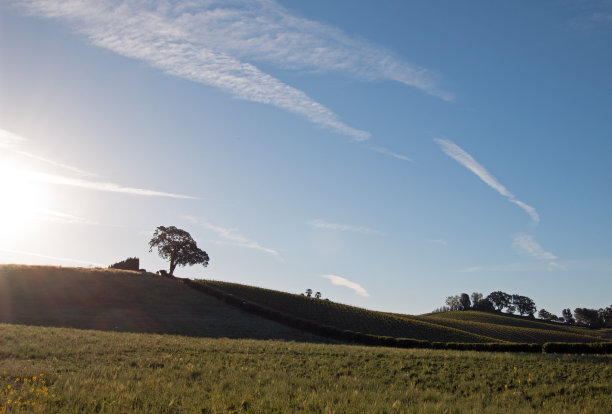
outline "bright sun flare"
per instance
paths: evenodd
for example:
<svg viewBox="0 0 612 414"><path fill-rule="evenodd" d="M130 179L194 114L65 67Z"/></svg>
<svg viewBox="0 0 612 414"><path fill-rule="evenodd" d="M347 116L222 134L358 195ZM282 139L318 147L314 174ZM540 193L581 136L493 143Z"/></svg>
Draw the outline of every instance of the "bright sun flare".
<svg viewBox="0 0 612 414"><path fill-rule="evenodd" d="M37 217L37 213L43 206L43 193L37 183L32 181L27 171L11 163L0 164L0 242L9 241L29 233L35 228L34 223Z"/></svg>

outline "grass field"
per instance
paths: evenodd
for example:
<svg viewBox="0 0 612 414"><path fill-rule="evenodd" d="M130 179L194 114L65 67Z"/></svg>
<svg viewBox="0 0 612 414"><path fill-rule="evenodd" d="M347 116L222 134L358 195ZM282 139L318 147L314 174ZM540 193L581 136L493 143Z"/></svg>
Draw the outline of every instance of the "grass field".
<svg viewBox="0 0 612 414"><path fill-rule="evenodd" d="M281 341L239 340L93 331L0 324L0 412L17 412L16 400L29 412L164 412L217 413L240 412L265 413L277 412L382 413L404 412L421 413L496 413L500 412L607 413L612 405L612 368L610 356L587 356L496 353L413 349L409 350L372 347L303 343Z"/></svg>

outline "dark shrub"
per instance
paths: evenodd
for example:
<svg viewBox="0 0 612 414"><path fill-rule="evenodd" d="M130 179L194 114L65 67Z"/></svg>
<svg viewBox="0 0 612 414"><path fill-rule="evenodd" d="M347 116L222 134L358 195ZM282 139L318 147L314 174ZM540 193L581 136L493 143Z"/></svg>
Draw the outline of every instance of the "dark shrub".
<svg viewBox="0 0 612 414"><path fill-rule="evenodd" d="M120 262L115 263L109 266L109 268L115 269L126 270L139 271L140 268L139 263L139 258L135 257L130 257L132 258L127 258L127 259Z"/></svg>

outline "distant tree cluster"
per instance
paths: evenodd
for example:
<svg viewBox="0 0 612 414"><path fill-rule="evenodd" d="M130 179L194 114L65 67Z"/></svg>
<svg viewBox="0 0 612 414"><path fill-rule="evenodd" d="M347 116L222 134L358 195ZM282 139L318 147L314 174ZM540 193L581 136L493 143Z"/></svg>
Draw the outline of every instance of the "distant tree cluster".
<svg viewBox="0 0 612 414"><path fill-rule="evenodd" d="M607 327L612 327L612 306L607 306L609 307L597 309L599 310L584 308L576 308L574 311L575 322L576 324L590 327L594 328Z"/></svg>
<svg viewBox="0 0 612 414"><path fill-rule="evenodd" d="M533 318L536 310L535 302L528 297L514 294L510 295L501 291L497 291L491 293L488 297L491 302L497 311L501 311L505 308L507 313L511 313L518 312L521 316L526 315Z"/></svg>
<svg viewBox="0 0 612 414"><path fill-rule="evenodd" d="M575 308L573 314L569 308L562 310L562 316L559 317L543 309L538 312L538 316L540 319L569 324L574 324L593 328L612 327L612 306L598 309L580 308Z"/></svg>
<svg viewBox="0 0 612 414"><path fill-rule="evenodd" d="M128 270L138 271L140 269L139 264L139 258L135 257L130 257L125 260L115 263L109 266L109 268L115 269Z"/></svg>
<svg viewBox="0 0 612 414"><path fill-rule="evenodd" d="M511 295L500 291L496 291L483 298L483 294L478 292L473 292L471 296L466 293L447 297L445 301L446 305L433 311L436 312L454 311L469 310L496 311L500 312L505 308L507 313L511 313L518 312L521 316L526 315L533 318L536 310L535 302L528 297L515 294Z"/></svg>
<svg viewBox="0 0 612 414"><path fill-rule="evenodd" d="M471 296L466 293L447 297L445 301L445 306L436 309L432 312L441 312L471 310L494 311L501 312L505 310L506 313L513 314L517 312L522 316L526 315L533 319L536 311L535 302L528 297L515 294L511 295L501 291L496 291L483 298L482 293L474 292ZM572 324L594 328L607 327L612 327L612 306L598 309L580 308L575 308L573 314L569 308L562 310L562 316L560 317L544 309L540 309L538 313L538 318L540 319L559 323Z"/></svg>

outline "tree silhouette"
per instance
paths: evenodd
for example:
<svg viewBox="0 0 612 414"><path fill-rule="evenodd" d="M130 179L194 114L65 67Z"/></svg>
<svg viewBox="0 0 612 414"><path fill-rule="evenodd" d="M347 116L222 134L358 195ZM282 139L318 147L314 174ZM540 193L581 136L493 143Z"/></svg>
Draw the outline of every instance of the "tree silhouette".
<svg viewBox="0 0 612 414"><path fill-rule="evenodd" d="M460 298L460 303L462 310L467 310L471 308L471 304L469 295L466 293L461 293Z"/></svg>
<svg viewBox="0 0 612 414"><path fill-rule="evenodd" d="M562 316L566 324L570 324L571 325L575 323L575 320L570 309L568 308L562 310Z"/></svg>
<svg viewBox="0 0 612 414"><path fill-rule="evenodd" d="M445 301L446 305L448 306L451 311L462 310L461 302L460 300L460 296L458 295L454 295L456 296L448 296Z"/></svg>
<svg viewBox="0 0 612 414"><path fill-rule="evenodd" d="M209 257L206 252L198 248L196 243L188 232L173 226L166 227L164 226L158 226L155 231L152 238L149 242L150 252L156 247L161 258L170 261L169 276L173 276L173 272L177 266L201 264L205 267L209 264Z"/></svg>
<svg viewBox="0 0 612 414"><path fill-rule="evenodd" d="M496 291L489 294L488 299L493 304L495 308L499 311L506 307L510 308L511 304L512 296L504 292L500 291Z"/></svg>
<svg viewBox="0 0 612 414"><path fill-rule="evenodd" d="M482 293L474 292L471 295L472 307L475 309L479 308L478 307L479 302L483 300L483 295Z"/></svg>
<svg viewBox="0 0 612 414"><path fill-rule="evenodd" d="M538 312L538 316L540 319L547 320L551 320L553 315L549 312L543 308Z"/></svg>
<svg viewBox="0 0 612 414"><path fill-rule="evenodd" d="M321 297L321 293L317 291L315 294L315 298L318 299L322 298Z"/></svg>
<svg viewBox="0 0 612 414"><path fill-rule="evenodd" d="M520 295L512 295L512 305L519 313L522 317L525 313L531 316L535 313L536 307L534 301L528 297Z"/></svg>
<svg viewBox="0 0 612 414"><path fill-rule="evenodd" d="M594 328L600 327L604 324L600 314L597 309L581 308L576 308L574 311L574 316L577 324Z"/></svg>

